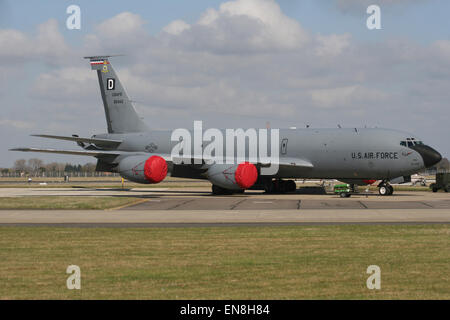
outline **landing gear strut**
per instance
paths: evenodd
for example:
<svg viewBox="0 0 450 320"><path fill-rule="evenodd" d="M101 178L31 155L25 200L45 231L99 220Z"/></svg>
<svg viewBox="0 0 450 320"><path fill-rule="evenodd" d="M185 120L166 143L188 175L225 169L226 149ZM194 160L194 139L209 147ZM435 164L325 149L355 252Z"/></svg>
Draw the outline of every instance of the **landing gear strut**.
<svg viewBox="0 0 450 320"><path fill-rule="evenodd" d="M285 180L277 179L275 180L269 180L265 185L265 189L266 193L283 193L294 192L296 189L296 184L294 180Z"/></svg>
<svg viewBox="0 0 450 320"><path fill-rule="evenodd" d="M386 181L382 181L378 186L379 190L379 194L383 196L392 195L394 191L393 187Z"/></svg>

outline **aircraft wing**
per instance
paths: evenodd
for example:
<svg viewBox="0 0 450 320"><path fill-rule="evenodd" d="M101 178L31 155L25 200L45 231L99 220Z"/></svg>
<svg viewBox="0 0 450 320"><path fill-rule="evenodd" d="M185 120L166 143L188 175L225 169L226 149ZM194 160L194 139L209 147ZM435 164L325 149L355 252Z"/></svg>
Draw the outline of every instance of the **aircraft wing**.
<svg viewBox="0 0 450 320"><path fill-rule="evenodd" d="M9 151L33 152L74 155L81 156L92 156L98 158L107 158L109 157L114 158L121 155L132 154L137 154L121 151L85 150L62 150L52 149L30 148L14 148ZM262 167L268 167L272 164L279 165L280 167L293 168L313 168L313 164L305 160L297 158L286 158L284 157L275 162L268 158L261 158L254 161L250 160L249 162L253 163ZM173 162L176 164L182 164L183 161L187 165L193 165L195 164L194 160L198 160L200 163L208 163L208 159L203 158L189 157L184 158L182 157L173 157L168 154L151 154L153 155L157 155L169 162ZM237 163L248 161L244 159L241 161L238 159Z"/></svg>
<svg viewBox="0 0 450 320"><path fill-rule="evenodd" d="M142 153L119 151L95 150L64 150L52 149L30 148L14 148L8 150L10 151L33 152L45 153L62 154L82 156L92 156L97 158L101 158L110 157L114 158L121 155L123 156L130 155L137 155ZM156 155L161 157L168 162L172 162L171 156L168 154L148 154L148 156Z"/></svg>
<svg viewBox="0 0 450 320"><path fill-rule="evenodd" d="M314 167L312 163L306 160L298 158L294 158L280 157L277 161L273 161L273 159L269 158L247 159L240 159L230 158L230 163L239 163L247 161L256 165L260 165L262 167L267 167L271 165L271 164L288 167L295 167L312 168ZM215 161L212 159L206 159L208 158L197 156L199 157L193 156L195 157L173 157L172 159L175 163L179 164L183 162L187 164L194 164L196 159L199 164L204 163L212 163Z"/></svg>
<svg viewBox="0 0 450 320"><path fill-rule="evenodd" d="M31 136L47 138L54 139L71 141L78 142L94 144L98 146L100 146L110 148L115 148L119 146L122 142L122 140L103 139L97 138L88 138L69 136L63 136L49 135L37 134L35 135L31 135Z"/></svg>
<svg viewBox="0 0 450 320"><path fill-rule="evenodd" d="M122 154L121 152L107 151L90 151L84 150L86 151L76 150L63 150L51 149L29 148L14 148L8 150L11 151L32 152L50 153L61 154L77 155L82 156L92 156L96 157L109 156L118 156Z"/></svg>

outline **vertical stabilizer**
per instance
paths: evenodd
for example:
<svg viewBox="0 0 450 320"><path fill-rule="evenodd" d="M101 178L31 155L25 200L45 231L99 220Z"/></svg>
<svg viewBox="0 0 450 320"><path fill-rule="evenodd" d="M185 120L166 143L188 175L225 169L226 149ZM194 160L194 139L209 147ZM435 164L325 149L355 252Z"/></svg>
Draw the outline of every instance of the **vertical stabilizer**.
<svg viewBox="0 0 450 320"><path fill-rule="evenodd" d="M108 132L111 133L123 133L148 131L148 128L138 115L118 77L115 72L109 60L110 56L96 56L92 57L84 57L90 60L92 70L96 70L98 76L101 94L104 106Z"/></svg>

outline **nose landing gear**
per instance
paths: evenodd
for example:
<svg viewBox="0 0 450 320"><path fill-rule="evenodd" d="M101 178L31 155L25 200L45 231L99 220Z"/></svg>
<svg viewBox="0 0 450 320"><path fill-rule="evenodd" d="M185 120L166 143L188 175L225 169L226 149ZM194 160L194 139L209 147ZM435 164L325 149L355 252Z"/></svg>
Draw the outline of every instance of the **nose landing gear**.
<svg viewBox="0 0 450 320"><path fill-rule="evenodd" d="M386 181L382 181L378 186L379 190L379 194L383 196L385 196L392 195L394 191L393 187Z"/></svg>

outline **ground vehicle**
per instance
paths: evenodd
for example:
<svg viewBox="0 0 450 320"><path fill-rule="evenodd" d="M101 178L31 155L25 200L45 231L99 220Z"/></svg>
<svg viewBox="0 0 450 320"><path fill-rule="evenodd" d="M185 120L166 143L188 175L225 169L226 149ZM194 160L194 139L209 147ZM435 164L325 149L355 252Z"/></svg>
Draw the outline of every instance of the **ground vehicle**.
<svg viewBox="0 0 450 320"><path fill-rule="evenodd" d="M450 172L447 172L443 173L437 173L436 176L436 183L431 184L430 187L433 192L437 192L439 189L443 189L446 193L447 192L450 190Z"/></svg>
<svg viewBox="0 0 450 320"><path fill-rule="evenodd" d="M349 184L339 184L334 186L334 192L335 194L339 194L341 198L351 197L351 188Z"/></svg>
<svg viewBox="0 0 450 320"><path fill-rule="evenodd" d="M426 186L427 182L425 177L418 174L415 174L411 176L411 181L413 186L419 185L418 184L422 186Z"/></svg>

